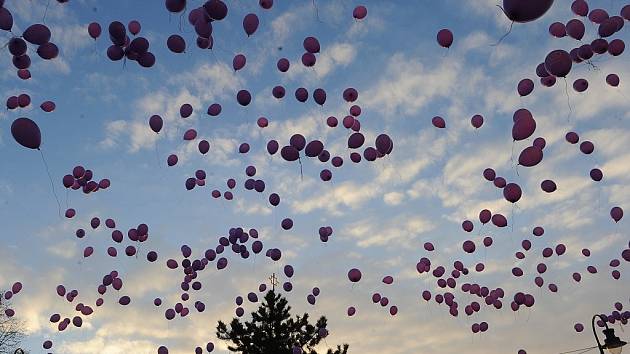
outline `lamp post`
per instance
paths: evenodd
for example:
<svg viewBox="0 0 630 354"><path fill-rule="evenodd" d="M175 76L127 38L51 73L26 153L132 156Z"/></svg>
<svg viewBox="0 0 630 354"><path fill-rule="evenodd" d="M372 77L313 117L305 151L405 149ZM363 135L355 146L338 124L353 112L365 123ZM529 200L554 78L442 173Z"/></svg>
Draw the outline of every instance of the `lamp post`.
<svg viewBox="0 0 630 354"><path fill-rule="evenodd" d="M600 315L594 315L592 319L592 327L593 333L595 337L600 354L605 354L604 349L607 349L610 354L621 354L623 345L624 347L627 343L614 335L614 329L608 327L607 323L607 319L605 319ZM597 317L600 317L605 326L603 332L605 336L604 344L602 345L597 335L595 328L595 321Z"/></svg>

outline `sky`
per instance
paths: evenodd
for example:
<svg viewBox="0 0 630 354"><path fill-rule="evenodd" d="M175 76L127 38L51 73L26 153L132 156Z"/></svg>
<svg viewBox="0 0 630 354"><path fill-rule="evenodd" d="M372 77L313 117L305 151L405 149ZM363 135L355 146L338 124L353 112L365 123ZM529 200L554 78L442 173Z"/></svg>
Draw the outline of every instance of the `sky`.
<svg viewBox="0 0 630 354"><path fill-rule="evenodd" d="M23 347L37 354L44 339L54 341L53 353L154 353L163 344L173 353L188 353L212 340L218 353L227 353L226 344L215 337L216 321L234 318L235 297L256 290L273 272L286 282L282 269L287 263L295 267L292 292L283 292L295 312L328 317L330 334L319 349L349 343L351 353L518 353L556 353L594 345L589 323L594 313L611 313L615 301L630 309L629 265L620 255L628 246L627 219L615 224L608 213L614 205L630 211L630 98L628 56L598 55L591 64L575 64L570 74L550 88L541 86L534 69L552 49L569 50L582 44L570 38L552 38L547 29L552 22L573 19L569 1L558 0L542 18L526 24L515 24L509 36L493 47L511 24L492 0L428 1L275 0L272 9L263 11L255 0L228 1L228 17L213 26L214 49L200 50L185 15L169 14L161 1L71 0L64 5L43 0L5 0L15 19L14 34L45 18L61 55L47 62L32 54L31 80L18 80L8 54L0 56L0 91L4 97L28 92L33 102L29 108L0 111L0 241L0 290L20 280L25 288L11 301L17 317L26 322L29 332ZM275 262L261 254L244 259L226 250L229 266L218 272L212 263L199 275L203 290L191 293L191 301L204 301L207 310L187 316L166 321L163 311L179 301L182 272L165 268L167 258L181 259L180 246L187 244L199 258L233 227L256 228L266 248L281 248L282 260ZM348 86L359 90L361 130L370 146L378 134L387 133L395 143L391 154L372 162L351 163L346 145L349 130L325 126L326 117L344 118L350 106L341 96ZM132 62L111 62L106 56L108 23L138 20L157 62L148 70ZM323 141L328 151L345 159L341 169L302 157L302 177L299 164L265 152L266 142L274 138L284 146L295 133ZM417 274L416 264L423 256L451 271L457 259L472 271L458 279L454 292L460 315L451 317L448 306L422 300L421 292L444 293L431 273ZM103 276L113 270L118 270L125 284L119 293L110 288L103 297L105 304L84 320L83 327L60 332L48 320L53 312L72 318L77 301L93 305ZM123 232L145 222L149 227L149 240L139 245L139 257L124 257L123 245L114 245L107 227L90 228L92 217L112 218ZM112 187L88 195L64 188L60 180L78 164L92 170L96 179L110 178ZM42 131L41 153L19 146L10 135L11 122L20 116L34 119ZM526 140L514 143L510 134L514 111L529 108L537 122L536 133ZM486 307L482 299L459 290L464 282L506 290L502 310ZM486 167L522 187L523 197L514 205L505 200L501 191L481 176ZM544 161L534 167L515 166L518 153L537 137L545 137ZM306 36L317 36L322 48L312 69L301 66L302 42ZM292 95L297 87L326 89L326 104L298 103ZM263 194L244 190L245 168L253 164L267 188ZM507 216L509 225L503 228L480 224L477 213L484 208ZM571 130L595 144L594 154L585 155L563 138ZM536 305L513 312L508 305L517 291L534 295ZM207 171L206 186L187 192L184 183L198 168ZM165 39L179 33L189 44L184 54L169 53ZM242 28L242 17L255 12L261 20L257 32L248 38ZM229 177L237 180L233 201L211 198L212 189L226 190ZM591 0L588 4L618 14L625 2L614 0ZM436 44L436 32L449 27L456 39L448 50ZM396 316L370 300L377 291L400 309ZM520 98L515 85L524 77L535 81L534 93ZM72 305L55 293L58 284L80 291ZM148 118L156 113L164 119L164 130L157 135L149 129ZM252 92L252 104L242 108L234 98L241 88ZM548 265L542 289L533 284L538 262ZM564 243L567 253L544 259L541 250ZM95 41L88 36L87 25L99 21L105 34ZM247 66L235 73L231 62L237 52L247 56ZM369 15L359 22L351 17L354 6L365 4ZM326 244L319 240L318 228L330 225L335 231ZM589 89L579 94L570 87L577 78L588 79ZM539 188L543 179L554 179L559 189L549 194ZM612 279L609 261L620 258L621 280ZM60 218L55 194L63 211L70 206L78 212L74 219ZM289 72L279 73L275 62L283 56L292 61ZM184 102L193 105L194 115L182 120L178 111ZM351 268L361 269L362 281L353 284L346 277ZM483 310L467 317L464 306L478 300ZM270 93L275 85L284 85L288 94L278 101ZM206 108L216 102L224 107L218 118L207 115ZM182 141L183 132L194 127L200 135L194 142ZM196 151L199 139L207 139L212 147L206 156ZM314 307L305 300L315 285L322 290ZM47 99L56 102L56 111L45 114L38 105ZM622 84L613 88L604 81L607 74L618 73ZM589 171L596 166L605 173L601 183L590 180ZM480 129L472 128L469 118L480 113L486 121ZM469 255L462 250L464 240L474 240L478 251ZM439 130L430 124L433 116L443 116L448 127ZM589 41L597 36L597 26L584 18ZM266 200L273 191L281 196L281 205L272 208ZM473 334L470 325L487 321L488 332ZM322 167L334 172L330 182L318 179ZM279 222L289 216L295 223L291 230L282 230ZM132 297L131 305L122 308L116 301L122 294ZM177 166L168 167L165 160L172 152L180 157ZM461 223L469 218L476 226L470 234L462 230ZM149 264L144 256L154 249L160 260ZM114 259L105 253L108 246L116 246L120 255ZM237 152L242 141L252 145L249 154ZM262 115L271 121L263 130L255 122ZM546 229L542 238L531 235L535 225ZM628 342L627 332L616 322L616 333ZM94 246L94 256L83 259L83 248ZM510 271L518 265L526 273L517 279ZM481 239L491 235L494 245L484 249ZM613 37L628 39L627 26ZM86 238L75 238L77 228L86 229ZM388 274L395 279L390 286L380 281ZM533 244L527 252L520 245L526 238ZM578 334L573 328L579 322L588 329ZM258 307L245 301L246 315ZM349 305L357 308L354 317L345 314ZM434 243L435 251L425 251L424 242ZM165 302L157 309L152 302L157 296ZM188 1L188 10L203 4L199 1ZM483 272L473 271L478 262L486 264ZM571 279L574 272L582 273L581 283ZM549 283L557 284L558 293L549 292ZM586 272L589 265L597 267L597 275ZM519 250L527 256L521 261L514 256Z"/></svg>

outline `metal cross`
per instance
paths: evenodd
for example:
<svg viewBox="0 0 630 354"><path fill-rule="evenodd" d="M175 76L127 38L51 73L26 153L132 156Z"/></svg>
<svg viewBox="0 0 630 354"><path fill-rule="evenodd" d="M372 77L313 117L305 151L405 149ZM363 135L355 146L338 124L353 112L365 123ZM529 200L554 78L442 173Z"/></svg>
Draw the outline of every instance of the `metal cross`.
<svg viewBox="0 0 630 354"><path fill-rule="evenodd" d="M275 274L274 272L268 279L269 279L272 287L272 290L275 291L275 286L279 284L278 279Z"/></svg>

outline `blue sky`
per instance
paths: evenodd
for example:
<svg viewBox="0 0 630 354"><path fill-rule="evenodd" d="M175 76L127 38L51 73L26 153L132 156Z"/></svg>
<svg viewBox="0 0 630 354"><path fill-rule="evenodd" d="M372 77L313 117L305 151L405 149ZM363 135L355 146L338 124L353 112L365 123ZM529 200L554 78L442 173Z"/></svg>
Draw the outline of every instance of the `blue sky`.
<svg viewBox="0 0 630 354"><path fill-rule="evenodd" d="M234 297L253 291L273 272L280 274L285 263L295 266L294 290L286 295L296 311L328 316L330 336L324 346L347 342L356 353L515 353L522 348L529 353L552 353L593 345L589 332L575 333L573 324L588 322L593 313L610 313L616 301L629 308L628 264L620 255L629 246L625 219L615 226L608 213L613 205L630 211L630 128L627 54L615 58L605 55L595 60L596 69L584 64L573 66L566 93L562 79L552 88L541 87L534 69L551 49L570 49L580 44L569 38L553 39L546 30L551 22L573 19L568 2L558 1L542 19L525 25L517 24L500 46L492 46L510 25L493 0L459 1L365 1L369 16L360 22L351 18L356 1L316 1L318 17L311 1L275 1L272 10L262 10L256 1L230 1L228 18L214 26L214 50L198 50L186 18L168 14L161 1L117 1L72 0L65 6L52 1L45 20L62 54L50 63L33 56L30 81L17 80L8 55L0 56L2 97L28 92L34 103L28 108L0 113L0 219L2 223L0 257L0 289L22 280L25 289L12 302L31 332L24 346L37 352L46 338L55 341L54 353L155 353L158 345L167 345L173 353L188 353L212 340L222 354L226 345L215 338L215 321L234 317ZM198 258L232 227L257 228L266 247L281 247L284 258L275 263L261 255L243 261L230 254L230 267L218 273L213 266L201 274L204 290L192 298L206 302L207 311L166 322L163 311L178 302L181 273L165 269L165 259L180 257L179 247L187 243ZM107 35L94 42L87 34L87 24L96 20L105 29L111 21L139 20L158 62L150 69L106 59ZM344 117L350 105L340 97L347 86L359 90L361 130L370 144L383 131L394 139L393 154L373 162L351 163L346 145L347 130L325 126L327 116ZM327 149L345 158L343 168L334 168L331 183L319 180L322 164L305 158L303 180L298 165L265 153L266 141L276 138L283 146L294 132L324 141ZM121 294L106 293L105 305L85 320L84 327L59 333L47 320L53 312L72 317L74 307L55 295L58 283L80 290L79 302L94 304L102 276L116 269L126 282ZM418 275L414 267L422 256L450 270L457 259L471 269L481 261L487 268L459 279L455 295L460 307L458 318L449 315L447 306L421 300L421 291L442 292L431 274ZM91 217L113 218L123 232L144 222L149 225L150 239L140 247L140 258L108 257L105 250L112 244L108 228L88 229ZM43 133L42 149L61 203L78 210L74 219L60 219L41 156L16 144L9 131L12 120L24 116L37 121ZM474 316L465 316L463 306L480 299L458 290L465 281L507 291L502 311L484 307ZM78 164L92 170L96 178L110 178L112 187L90 195L64 190L60 179ZM5 6L14 13L16 34L43 17L45 0L7 0ZM510 135L514 110L526 106L537 120L537 130L529 140L513 143ZM487 166L523 188L523 197L513 208L481 173ZM515 167L511 158L540 135L548 141L543 162L534 168ZM323 49L313 70L299 63L305 36L317 36ZM326 105L296 102L292 93L299 87L326 89ZM481 227L476 215L483 208L508 216L510 228ZM247 165L255 165L267 188L263 195L242 189ZM508 303L518 290L536 296L535 307L512 313ZM570 130L595 143L595 153L587 156L563 139ZM188 127L212 143L209 155L199 155L195 143L180 140ZM208 173L207 186L186 192L183 182L199 168ZM175 32L187 38L187 53L176 55L166 49L166 39ZM252 11L260 17L260 29L248 39L241 28L243 16ZM386 296L401 310L395 318L370 300L374 291ZM232 201L210 198L211 189L225 190L228 177L238 180ZM442 28L451 28L456 39L449 51L438 46L434 36ZM532 95L519 99L516 83L527 76L537 83ZM164 131L156 136L146 124L153 113L165 119ZM541 250L565 243L567 254L543 260ZM545 285L541 290L533 282L538 262L546 262ZM234 95L245 88L254 96L249 107L238 106ZM245 68L234 74L230 63L237 52L248 56ZM591 8L602 7L617 15L621 2L589 1ZM335 232L326 245L318 239L318 227L331 225ZM361 268L364 278L354 286L346 279L349 268ZM577 78L587 78L590 89L580 94L569 87ZM540 191L539 183L553 178L559 189L550 195ZM608 262L620 258L621 280L613 280ZM283 74L275 69L279 57L289 57L292 69ZM220 117L210 117L204 112L212 102L224 106ZM604 170L604 181L592 182L587 172L595 166ZM56 101L57 110L44 114L37 106L46 99ZM177 113L184 102L194 106L194 115L184 120ZM323 290L314 307L305 301L314 285ZM271 97L271 88L283 84L288 92L282 101ZM439 131L430 124L432 116L444 116L448 128ZM487 333L472 334L470 325L483 321L490 323ZM622 82L616 89L605 84L605 76L617 72ZM462 241L475 240L478 251L470 255L462 252ZM474 114L484 115L485 125L477 131L469 123ZM272 209L266 199L270 192L281 194L281 205ZM157 250L161 258L152 265L143 260L147 250ZM119 295L131 295L133 303L125 309L115 303ZM280 229L280 221L287 216L295 221L290 232ZM179 165L168 168L165 158L173 152L179 155ZM588 39L596 37L597 27L585 19ZM268 129L257 128L256 118L263 116L271 120ZM466 218L476 223L470 235L460 228ZM245 141L253 147L247 155L238 154L238 145ZM526 275L517 279L510 274L513 266L522 267ZM494 245L484 251L481 238L492 235ZM533 226L544 226L544 237L532 237ZM96 248L93 257L81 259L85 246ZM532 250L525 252L520 246L523 239L532 240ZM73 236L77 228L89 230L83 240ZM158 310L151 304L156 296L166 302ZM348 305L358 308L355 317L345 316ZM422 245L432 241L437 251L427 253ZM392 286L380 282L386 274L395 277ZM579 285L570 278L573 271L583 274ZM547 290L548 283L558 284L558 294ZM587 274L588 264L598 267L598 274ZM513 257L518 250L527 254L523 261ZM614 37L628 39L626 27ZM591 249L591 257L581 256L583 247ZM245 303L246 313L256 305ZM202 3L189 1L189 9Z"/></svg>

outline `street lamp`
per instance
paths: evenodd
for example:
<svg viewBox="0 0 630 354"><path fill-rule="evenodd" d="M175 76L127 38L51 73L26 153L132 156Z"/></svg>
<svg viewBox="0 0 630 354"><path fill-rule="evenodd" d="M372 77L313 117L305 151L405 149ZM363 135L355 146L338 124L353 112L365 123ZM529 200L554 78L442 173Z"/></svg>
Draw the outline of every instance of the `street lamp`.
<svg viewBox="0 0 630 354"><path fill-rule="evenodd" d="M595 336L598 347L600 354L605 354L604 349L607 349L610 354L621 354L622 352L623 346L627 344L614 334L614 329L608 327L607 320L599 315L594 315L592 319L592 327L594 336ZM595 330L595 321L597 317L601 317L602 321L606 327L603 331L605 336L604 343L603 346L599 340L599 339Z"/></svg>

